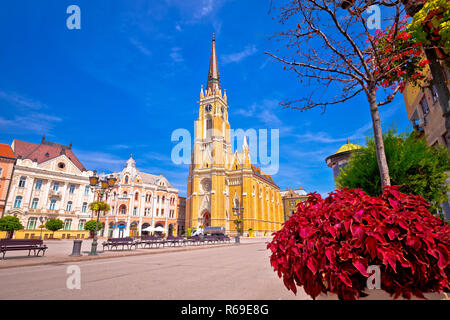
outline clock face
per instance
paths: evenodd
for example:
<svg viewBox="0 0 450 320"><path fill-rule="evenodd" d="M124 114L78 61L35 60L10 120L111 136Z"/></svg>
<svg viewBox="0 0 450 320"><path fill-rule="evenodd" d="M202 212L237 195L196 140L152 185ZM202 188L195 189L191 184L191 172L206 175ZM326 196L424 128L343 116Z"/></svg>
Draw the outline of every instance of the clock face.
<svg viewBox="0 0 450 320"><path fill-rule="evenodd" d="M207 112L211 112L212 108L213 107L209 104L205 107L205 111Z"/></svg>

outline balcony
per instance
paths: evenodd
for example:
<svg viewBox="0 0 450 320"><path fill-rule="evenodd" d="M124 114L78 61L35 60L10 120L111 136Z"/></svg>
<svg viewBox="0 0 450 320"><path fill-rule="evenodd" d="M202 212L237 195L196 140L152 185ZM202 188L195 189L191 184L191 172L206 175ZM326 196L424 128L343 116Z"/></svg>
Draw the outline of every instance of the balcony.
<svg viewBox="0 0 450 320"><path fill-rule="evenodd" d="M51 197L55 197L59 198L61 197L61 193L60 191L50 190L49 192L49 196Z"/></svg>

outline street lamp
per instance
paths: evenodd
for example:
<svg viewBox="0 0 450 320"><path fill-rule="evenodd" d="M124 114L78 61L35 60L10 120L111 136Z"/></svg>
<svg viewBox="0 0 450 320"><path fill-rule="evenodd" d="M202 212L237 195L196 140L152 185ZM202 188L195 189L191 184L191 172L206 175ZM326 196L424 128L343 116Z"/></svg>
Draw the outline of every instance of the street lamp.
<svg viewBox="0 0 450 320"><path fill-rule="evenodd" d="M241 223L243 224L241 217L243 214L244 207L239 207L239 203L237 200L236 203L234 207L232 208L234 215L238 217L237 219L238 219L236 223L237 233L236 237L235 238L235 243L240 243L240 239L241 231L240 225Z"/></svg>
<svg viewBox="0 0 450 320"><path fill-rule="evenodd" d="M107 177L100 180L96 173L96 170L94 170L93 176L89 177L89 181L90 185L92 191L98 195L98 201L102 201L103 196L105 193L109 193L116 183L117 179L111 174ZM92 242L90 255L97 255L97 238L100 210L97 210L97 218L96 227L93 240Z"/></svg>

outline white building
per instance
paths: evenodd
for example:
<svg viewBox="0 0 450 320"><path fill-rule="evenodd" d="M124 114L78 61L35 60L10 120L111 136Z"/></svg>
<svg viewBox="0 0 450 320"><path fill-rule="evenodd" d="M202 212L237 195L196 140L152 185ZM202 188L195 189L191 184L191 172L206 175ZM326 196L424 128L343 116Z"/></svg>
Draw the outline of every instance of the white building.
<svg viewBox="0 0 450 320"><path fill-rule="evenodd" d="M142 235L142 230L150 226L157 227L163 227L166 235L174 235L178 229L177 221L178 213L177 205L178 203L178 189L174 188L166 178L162 175L155 175L143 172L136 168L136 163L132 157L126 163L122 171L112 173L117 179L116 186L112 189L106 201L110 205L111 210L105 214L101 213L100 220L104 226L103 231L103 236L114 237L122 237ZM103 173L100 178L106 177ZM93 214L93 220L96 214Z"/></svg>
<svg viewBox="0 0 450 320"><path fill-rule="evenodd" d="M88 206L93 200L93 195L89 187L89 178L94 172L86 170L72 151L71 144L67 146L45 140L45 135L39 145L15 139L11 147L17 159L5 208L5 215L15 215L20 219L25 229L36 229L48 219L53 218L58 218L64 221L64 230L83 230L86 222L90 220L91 214Z"/></svg>

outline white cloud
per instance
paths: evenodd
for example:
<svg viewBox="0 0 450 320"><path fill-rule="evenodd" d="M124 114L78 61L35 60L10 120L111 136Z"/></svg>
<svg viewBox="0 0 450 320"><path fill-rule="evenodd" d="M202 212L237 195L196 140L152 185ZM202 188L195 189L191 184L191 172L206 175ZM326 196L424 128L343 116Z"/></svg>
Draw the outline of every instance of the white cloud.
<svg viewBox="0 0 450 320"><path fill-rule="evenodd" d="M38 133L38 134L47 133L53 128L56 123L57 123L63 120L58 117L40 113L29 113L25 115L18 115L11 119L6 119L0 116L0 132L4 132L12 134L16 134L25 132Z"/></svg>
<svg viewBox="0 0 450 320"><path fill-rule="evenodd" d="M279 105L277 100L264 99L261 103L255 103L250 106L251 107L238 109L234 111L234 115L235 114L247 117L254 117L267 126L273 128L281 128L283 124L281 120L276 114L276 110L280 109Z"/></svg>
<svg viewBox="0 0 450 320"><path fill-rule="evenodd" d="M252 55L256 53L258 51L255 45L248 45L242 51L234 53L229 54L225 54L221 56L221 61L223 64L236 63L241 61L247 57Z"/></svg>
<svg viewBox="0 0 450 320"><path fill-rule="evenodd" d="M4 100L12 104L27 108L36 110L45 107L45 105L40 102L23 96L15 93L8 93L0 90L0 99Z"/></svg>
<svg viewBox="0 0 450 320"><path fill-rule="evenodd" d="M180 52L181 52L181 48L179 47L173 47L169 55L172 59L173 61L178 63L179 62L183 62L184 60L184 59Z"/></svg>
<svg viewBox="0 0 450 320"><path fill-rule="evenodd" d="M130 42L142 53L147 56L150 56L151 54L151 53L140 41L133 37L131 39L130 37Z"/></svg>

